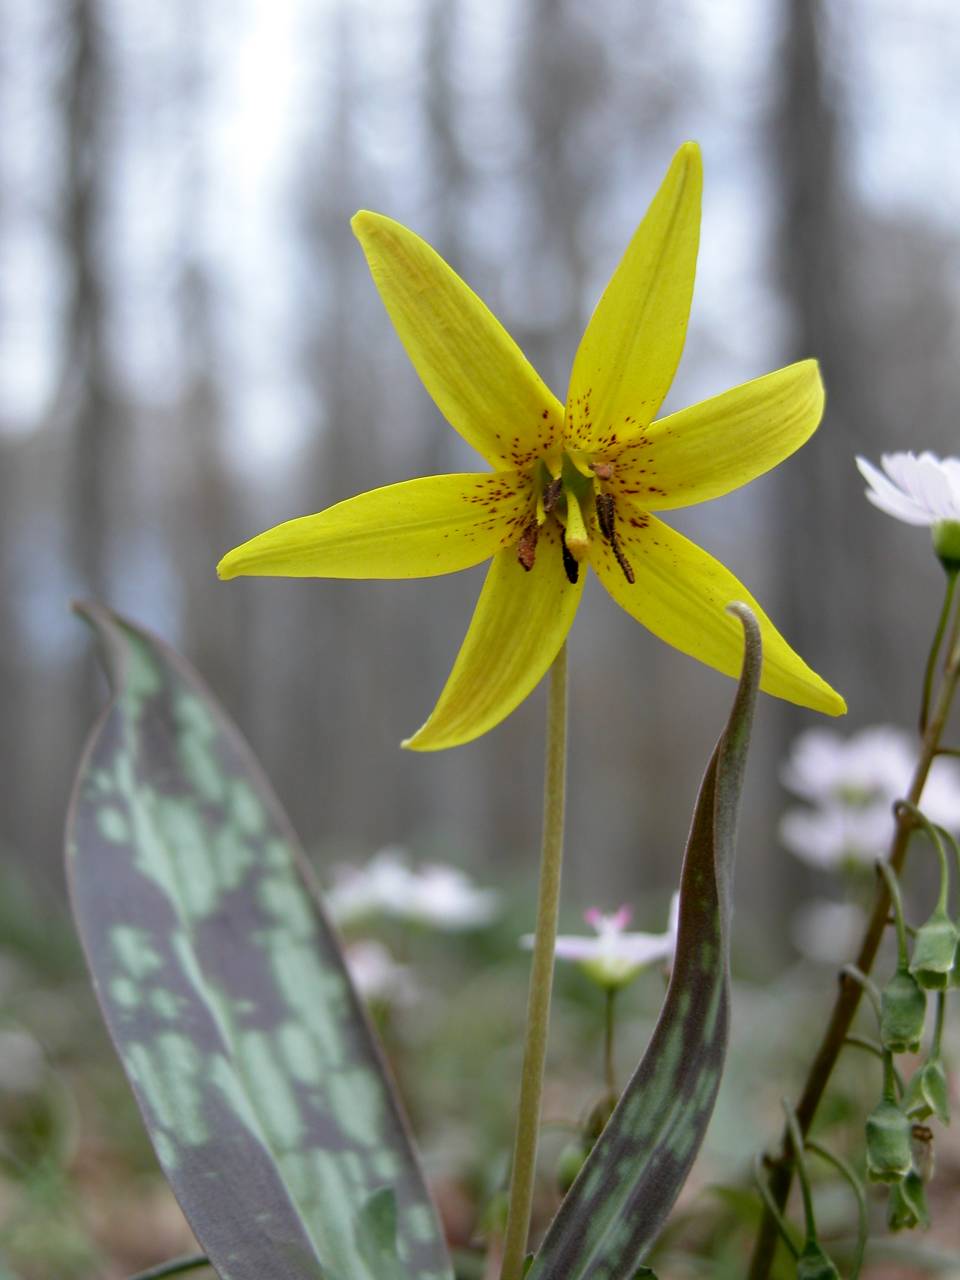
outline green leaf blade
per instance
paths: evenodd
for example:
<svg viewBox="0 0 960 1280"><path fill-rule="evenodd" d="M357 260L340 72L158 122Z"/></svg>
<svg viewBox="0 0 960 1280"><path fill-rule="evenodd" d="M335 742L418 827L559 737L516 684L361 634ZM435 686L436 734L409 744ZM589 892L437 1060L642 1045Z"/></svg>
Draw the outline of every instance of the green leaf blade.
<svg viewBox="0 0 960 1280"><path fill-rule="evenodd" d="M548 1230L528 1276L532 1280L631 1280L662 1227L695 1159L710 1120L725 1060L729 1017L729 962L730 882L735 845L737 809L762 662L760 631L750 610L732 605L745 630L744 665L731 714L703 777L686 849L681 880L678 940L670 984L654 1033L642 1060Z"/></svg>
<svg viewBox="0 0 960 1280"><path fill-rule="evenodd" d="M396 1100L294 834L247 747L187 663L153 637L98 606L85 606L82 612L96 629L107 655L114 695L90 740L78 776L68 822L68 869L75 915L104 1017L127 1072L159 1159L200 1242L223 1280L380 1280L358 1240L358 1222L371 1197L389 1187L395 1197L398 1251L407 1275L418 1280L450 1280L447 1252Z"/></svg>

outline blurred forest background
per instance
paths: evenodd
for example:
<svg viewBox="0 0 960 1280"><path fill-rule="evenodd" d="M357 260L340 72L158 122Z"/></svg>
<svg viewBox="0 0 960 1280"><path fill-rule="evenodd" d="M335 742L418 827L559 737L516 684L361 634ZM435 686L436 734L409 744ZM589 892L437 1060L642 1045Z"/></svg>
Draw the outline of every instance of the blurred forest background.
<svg viewBox="0 0 960 1280"><path fill-rule="evenodd" d="M348 224L358 206L388 212L428 238L494 309L560 397L583 324L680 141L701 141L706 174L700 271L686 353L667 407L674 410L807 354L821 358L829 399L823 428L797 456L747 490L671 518L741 576L801 654L849 699L848 731L879 721L914 723L923 661L941 595L941 574L924 535L884 518L865 501L852 456L905 448L957 453L960 351L960 6L944 0L394 0L0 0L0 987L0 997L58 1066L87 1052L96 1020L64 918L61 836L72 771L105 692L84 627L68 613L70 597L97 597L156 630L195 662L250 739L320 868L399 842L514 894L499 955L528 927L540 821L543 691L479 743L430 757L397 749L430 711L465 631L484 569L421 583L217 581L213 567L225 550L265 527L383 483L475 464L419 385L382 308ZM565 915L633 900L641 927L662 928L697 785L732 694L733 684L667 648L619 612L593 581L572 636L572 757ZM49 1088L44 1106L98 1104L70 1176L107 1189L109 1232L88 1204L83 1232L51 1260L49 1222L62 1182L42 1183L35 1229L39 1276L106 1275L88 1234L128 1267L184 1243L182 1222L165 1191L138 1217L118 1210L127 1169L154 1170L116 1065ZM737 944L745 971L764 974L787 960L784 921L812 875L778 848L779 761L814 714L764 698L745 798L737 886ZM455 1115L465 1083L499 1112L484 1141L502 1152L515 1062L489 1074L474 1050L478 1029L514 1047L519 1008L504 1012L502 987L459 1015L462 1053L438 1059L446 1093L433 1094L410 1067L413 1111L421 1131L436 1107ZM712 1141L742 1152L743 1112L714 1126ZM760 995L738 1015L755 1030L775 1007ZM448 973L450 983L483 964L482 948ZM176 1224L148 1250L145 1221ZM477 1163L476 1130L460 1143Z"/></svg>
<svg viewBox="0 0 960 1280"><path fill-rule="evenodd" d="M748 583L791 641L850 701L849 729L880 719L910 723L941 583L924 538L884 519L863 501L852 455L899 447L956 451L960 179L956 135L960 10L949 0L850 0L822 8L811 0L608 0L588 5L552 0L167 0L161 5L103 0L6 0L0 7L0 707L0 834L5 858L59 896L62 817L77 753L104 695L87 634L66 609L71 596L94 596L152 626L196 662L254 744L308 845L343 858L395 840L480 870L534 865L540 806L542 692L491 736L453 752L425 758L396 749L432 708L463 635L484 570L422 583L217 582L213 567L224 550L269 525L382 483L475 464L432 406L395 339L347 222L360 205L390 213L426 236L492 305L560 397L582 326L680 140L700 140L706 168L701 264L687 351L667 407L677 408L806 354L821 357L828 391L827 419L810 446L753 487L674 519ZM573 632L569 894L577 900L603 883L609 904L672 884L696 785L732 689L728 682L659 644L593 589ZM795 873L776 850L777 763L788 740L817 717L765 699L746 810L739 900L765 911L759 944L772 940Z"/></svg>

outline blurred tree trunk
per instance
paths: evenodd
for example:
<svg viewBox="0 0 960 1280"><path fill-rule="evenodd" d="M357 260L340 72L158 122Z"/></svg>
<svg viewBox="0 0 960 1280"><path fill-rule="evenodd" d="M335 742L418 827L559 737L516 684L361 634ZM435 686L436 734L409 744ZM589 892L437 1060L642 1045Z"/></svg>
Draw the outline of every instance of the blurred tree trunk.
<svg viewBox="0 0 960 1280"><path fill-rule="evenodd" d="M177 492L172 506L174 525L170 532L175 551L176 569L182 592L182 648L211 681L231 713L243 722L247 717L244 696L247 628L242 624L247 591L218 588L214 567L229 545L232 526L233 493L221 445L223 412L218 375L219 364L213 324L210 282L201 262L189 259L183 263L179 300L182 319L184 382L178 409L178 433L180 453L176 469Z"/></svg>
<svg viewBox="0 0 960 1280"><path fill-rule="evenodd" d="M251 594L242 583L220 590L214 567L231 543L237 494L227 465L223 443L224 409L221 385L222 369L212 282L197 237L206 201L205 176L209 163L196 122L207 117L210 107L205 98L207 34L192 0L181 0L177 86L180 145L186 149L179 234L180 268L176 303L180 321L180 396L177 408L177 454L173 470L175 494L164 510L182 590L182 646L241 723L250 723L248 700L249 629L244 616Z"/></svg>
<svg viewBox="0 0 960 1280"><path fill-rule="evenodd" d="M328 77L318 77L318 120L323 121L322 133L308 139L310 163L303 168L309 183L302 193L305 267L311 283L306 308L304 353L316 404L303 467L303 511L312 511L371 487L369 465L373 421L371 387L376 365L358 367L358 354L367 348L357 314L357 277L363 263L349 225L358 204L355 194L356 12L346 0L341 0L329 19L333 29L326 51ZM373 691L378 678L371 650L369 591L353 583L304 581L289 584L290 635L298 638L283 692L285 744L289 772L310 785L300 796L309 829L322 831L327 839L367 839L379 803L380 783L366 795L364 736L377 721Z"/></svg>
<svg viewBox="0 0 960 1280"><path fill-rule="evenodd" d="M120 468L121 424L108 356L107 301L103 258L105 197L110 179L109 90L104 16L99 0L63 0L64 60L58 103L64 157L60 233L66 285L59 384L51 415L57 439L37 440L37 451L43 454L43 482L33 499L34 535L41 544L62 547L61 562L69 567L71 591L110 602L111 499ZM63 802L80 745L100 704L102 683L89 645L77 645L84 658L67 663L53 638L61 625L50 616L50 634L31 662L21 739L24 784L20 797L32 867L50 873L59 863ZM39 585L43 609L67 611L68 599L57 600L49 582ZM47 490L46 477L57 474L57 485Z"/></svg>
<svg viewBox="0 0 960 1280"><path fill-rule="evenodd" d="M69 55L62 96L66 154L63 237L70 282L64 340L64 366L58 413L66 425L69 462L66 473L66 541L81 591L99 599L108 600L111 526L110 503L112 483L119 471L118 455L123 443L107 353L106 302L102 256L103 214L109 171L107 127L108 99L105 44L100 0L66 0Z"/></svg>
<svg viewBox="0 0 960 1280"><path fill-rule="evenodd" d="M26 781L24 766L24 733L26 708L23 698L25 673L19 627L14 605L17 582L16 563L16 518L19 513L15 505L17 456L12 443L4 439L0 425L0 581L4 602L0 610L0 772L0 811L4 816L2 832L17 845L20 841L21 798ZM12 851L4 848L0 836L0 858Z"/></svg>
<svg viewBox="0 0 960 1280"><path fill-rule="evenodd" d="M823 64L828 15L823 0L786 0L780 54L781 96L772 136L774 161L779 185L779 247L782 283L793 323L789 357L818 356L828 392L823 428L791 460L781 482L780 544L778 550L782 596L775 614L794 647L843 690L852 707L870 703L883 676L886 649L875 604L856 589L857 578L867 582L878 551L868 522L849 518L850 503L858 500L861 487L854 468L854 454L868 446L869 407L864 398L863 328L871 323L858 304L855 246L854 215L842 160L843 147L832 83ZM833 65L843 64L839 32L830 32Z"/></svg>

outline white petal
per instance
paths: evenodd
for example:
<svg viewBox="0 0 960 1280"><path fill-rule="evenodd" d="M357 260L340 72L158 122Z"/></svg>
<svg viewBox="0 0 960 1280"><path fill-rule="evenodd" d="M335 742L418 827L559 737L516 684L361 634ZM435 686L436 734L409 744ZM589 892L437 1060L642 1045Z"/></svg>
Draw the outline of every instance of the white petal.
<svg viewBox="0 0 960 1280"><path fill-rule="evenodd" d="M934 518L930 513L920 509L912 499L893 490L890 495L882 495L874 490L868 490L865 495L870 502L885 513L906 523L916 526L931 526L934 522Z"/></svg>
<svg viewBox="0 0 960 1280"><path fill-rule="evenodd" d="M950 484L953 502L953 519L960 519L960 460L953 458L945 458L941 464Z"/></svg>
<svg viewBox="0 0 960 1280"><path fill-rule="evenodd" d="M926 507L938 518L949 520L954 514L950 482L939 461L934 455L925 452L918 461L917 470L917 482L920 487Z"/></svg>
<svg viewBox="0 0 960 1280"><path fill-rule="evenodd" d="M896 486L865 458L857 457L856 464L861 474L870 486L866 492L867 498L880 509L898 519L916 525L927 525L932 523L932 518L924 506L916 502L905 490L905 486ZM905 470L900 463L909 455L884 455L883 462L886 470Z"/></svg>

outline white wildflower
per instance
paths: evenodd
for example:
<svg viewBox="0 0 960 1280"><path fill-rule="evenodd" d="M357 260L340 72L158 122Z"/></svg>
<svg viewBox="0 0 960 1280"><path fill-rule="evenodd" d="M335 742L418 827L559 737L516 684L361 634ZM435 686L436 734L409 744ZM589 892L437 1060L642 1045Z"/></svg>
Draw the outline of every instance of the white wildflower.
<svg viewBox="0 0 960 1280"><path fill-rule="evenodd" d="M629 907L623 905L615 913L607 915L593 907L584 914L585 921L595 929L595 935L561 935L556 938L555 954L557 958L576 962L590 978L605 988L615 989L628 984L646 967L660 960L669 961L675 952L679 910L679 895L675 894L671 902L670 919L667 931L661 935L626 931L633 915ZM532 948L534 936L526 935L521 940L523 947Z"/></svg>
<svg viewBox="0 0 960 1280"><path fill-rule="evenodd" d="M327 907L333 919L342 927L374 915L388 916L443 929L458 930L487 924L498 914L500 897L496 891L477 888L466 874L456 868L441 864L428 864L412 870L403 850L392 846L382 850L363 868L343 866L334 869L334 883L326 895Z"/></svg>
<svg viewBox="0 0 960 1280"><path fill-rule="evenodd" d="M940 459L931 452L923 452L918 456L910 451L881 455L882 472L861 456L856 459L857 466L869 486L866 492L867 499L884 512L904 522L919 526L933 526L944 521L960 521L960 460L953 458Z"/></svg>
<svg viewBox="0 0 960 1280"><path fill-rule="evenodd" d="M884 853L892 831L892 804L906 795L916 763L917 747L912 735L891 726L873 726L845 738L832 730L816 728L799 736L782 771L783 784L814 807L789 809L781 821L780 834L784 845L801 858L817 866L833 868L844 863L871 863ZM951 830L960 830L960 771L953 762L938 759L931 770L920 804L930 820Z"/></svg>

